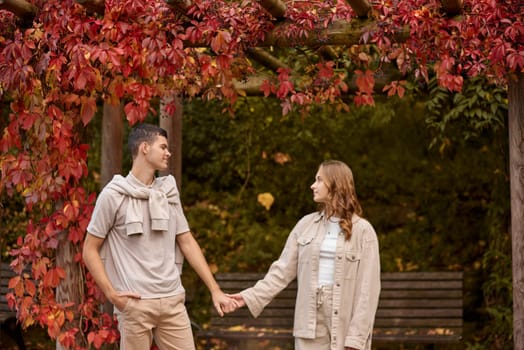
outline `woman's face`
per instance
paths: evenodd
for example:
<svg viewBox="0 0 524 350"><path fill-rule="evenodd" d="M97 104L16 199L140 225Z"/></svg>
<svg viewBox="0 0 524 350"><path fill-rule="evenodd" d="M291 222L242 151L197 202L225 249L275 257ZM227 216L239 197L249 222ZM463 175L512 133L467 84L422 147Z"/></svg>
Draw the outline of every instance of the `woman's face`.
<svg viewBox="0 0 524 350"><path fill-rule="evenodd" d="M327 184L325 182L325 178L322 171L322 168L320 168L317 173L315 177L315 181L311 186L312 191L313 189L313 198L315 202L322 203L327 202L329 198L329 193Z"/></svg>

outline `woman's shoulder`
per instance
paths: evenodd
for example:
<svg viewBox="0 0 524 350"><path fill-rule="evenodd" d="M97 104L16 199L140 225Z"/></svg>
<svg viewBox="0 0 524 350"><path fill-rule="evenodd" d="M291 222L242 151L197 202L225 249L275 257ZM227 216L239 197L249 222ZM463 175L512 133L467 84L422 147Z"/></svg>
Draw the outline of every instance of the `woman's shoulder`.
<svg viewBox="0 0 524 350"><path fill-rule="evenodd" d="M353 225L353 233L357 232L365 236L367 236L376 237L376 233L373 226L372 225L368 220L360 216L356 215L355 214L352 221Z"/></svg>
<svg viewBox="0 0 524 350"><path fill-rule="evenodd" d="M367 219L356 214L354 214L352 220L353 226L357 226L368 227L372 226L370 222Z"/></svg>
<svg viewBox="0 0 524 350"><path fill-rule="evenodd" d="M318 212L314 212L305 215L299 219L294 228L293 231L298 232L303 232L305 229L310 227L315 224L320 222L322 218L321 214Z"/></svg>
<svg viewBox="0 0 524 350"><path fill-rule="evenodd" d="M321 213L317 211L318 212L313 212L305 215L300 219L298 223L305 223L320 222L322 218L322 214Z"/></svg>

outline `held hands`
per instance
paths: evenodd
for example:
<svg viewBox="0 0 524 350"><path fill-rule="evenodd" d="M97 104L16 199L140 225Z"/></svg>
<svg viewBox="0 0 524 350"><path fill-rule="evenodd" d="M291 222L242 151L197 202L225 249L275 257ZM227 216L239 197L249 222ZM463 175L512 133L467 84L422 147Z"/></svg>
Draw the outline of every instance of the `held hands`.
<svg viewBox="0 0 524 350"><path fill-rule="evenodd" d="M237 302L238 307L236 308L244 307L246 304L241 294L239 293L235 293L237 294L226 294L233 299Z"/></svg>
<svg viewBox="0 0 524 350"><path fill-rule="evenodd" d="M220 290L216 290L218 291L212 293L213 304L218 314L223 317L225 313L229 313L234 311L240 307L241 307L236 299L229 295L224 293Z"/></svg>
<svg viewBox="0 0 524 350"><path fill-rule="evenodd" d="M223 317L225 313L229 313L233 312L242 307L246 305L244 300L240 294L241 293L231 294L226 294L221 291L216 291L218 292L212 294L213 304L219 315Z"/></svg>

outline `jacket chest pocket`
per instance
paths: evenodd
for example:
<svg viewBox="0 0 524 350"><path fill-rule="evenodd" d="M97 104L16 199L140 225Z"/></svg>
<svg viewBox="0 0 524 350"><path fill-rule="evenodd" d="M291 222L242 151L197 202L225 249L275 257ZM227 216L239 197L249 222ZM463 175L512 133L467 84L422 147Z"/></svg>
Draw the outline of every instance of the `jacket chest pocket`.
<svg viewBox="0 0 524 350"><path fill-rule="evenodd" d="M361 258L361 252L359 251L346 251L345 253L344 266L344 275L345 279L356 279L357 274Z"/></svg>
<svg viewBox="0 0 524 350"><path fill-rule="evenodd" d="M297 240L298 250L298 263L301 264L309 264L310 260L311 260L312 250L312 243L314 236L304 236L306 237L301 237Z"/></svg>

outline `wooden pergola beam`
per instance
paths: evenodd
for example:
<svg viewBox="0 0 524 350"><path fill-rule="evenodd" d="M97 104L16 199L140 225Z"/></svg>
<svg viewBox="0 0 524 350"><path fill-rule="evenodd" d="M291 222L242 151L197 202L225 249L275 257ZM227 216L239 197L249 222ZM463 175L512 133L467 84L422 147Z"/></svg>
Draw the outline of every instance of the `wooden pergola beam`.
<svg viewBox="0 0 524 350"><path fill-rule="evenodd" d="M263 94L261 87L264 81L273 79L275 79L267 75L256 75L247 77L244 81L233 80L234 88L238 91L242 91L247 96L262 96ZM388 66L374 73L375 84L374 87L374 92L382 95L384 86L385 86L392 81L401 79L401 73L392 66ZM348 83L348 87L350 91L354 92L358 90L356 82L356 77L353 77ZM292 77L292 79L297 86L298 79Z"/></svg>
<svg viewBox="0 0 524 350"><path fill-rule="evenodd" d="M339 55L332 46L331 46L323 45L325 46L321 46L317 51L325 60L334 60L338 58L340 56Z"/></svg>
<svg viewBox="0 0 524 350"><path fill-rule="evenodd" d="M371 10L371 6L369 1L367 0L346 0L346 1L351 7L354 10L358 17L363 18L367 17L370 10Z"/></svg>
<svg viewBox="0 0 524 350"><path fill-rule="evenodd" d="M259 63L272 70L276 72L278 68L288 68L288 66L265 50L264 49L255 47L256 48L248 48L247 53L250 57Z"/></svg>
<svg viewBox="0 0 524 350"><path fill-rule="evenodd" d="M252 76L248 77L244 80L240 81L236 80L233 80L233 85L235 90L243 92L247 96L262 96L263 92L260 89L264 80L268 80L272 77L261 75L256 76Z"/></svg>
<svg viewBox="0 0 524 350"><path fill-rule="evenodd" d="M341 21L337 21L330 24L327 28L323 28L312 32L308 37L295 41L278 34L282 31L281 25L277 25L266 37L264 41L257 44L260 47L266 47L270 46L283 48L286 47L307 46L313 48L328 45L340 45L344 46L362 44L361 39L363 34L369 27L374 25L374 22L367 20L352 20L351 22ZM409 35L409 30L405 29L399 33L395 39L399 42L405 41Z"/></svg>
<svg viewBox="0 0 524 350"><path fill-rule="evenodd" d="M319 47L329 45L351 45L360 43L362 34L367 27L373 25L373 22L366 20L354 20L350 22L337 21L332 23L327 27L314 32L314 34L298 41L283 37L277 33L283 30L282 24L276 26L274 30L267 35L265 40L256 45L262 47L289 47L302 46ZM25 20L32 20L37 12L37 8L25 0L0 0L0 9L4 9L12 12ZM76 0L76 2L89 9L98 13L103 13L105 6L104 0ZM168 3L178 6L189 6L189 0L168 0ZM281 0L261 0L261 4L267 5L271 10L273 5ZM204 47L208 45L202 43L193 43L185 42L184 47ZM405 30L398 36L397 41L403 41L408 37L409 31ZM444 1L463 1L461 0L441 0ZM277 15L283 10L280 10L274 14ZM367 1L365 0L354 0L357 1Z"/></svg>
<svg viewBox="0 0 524 350"><path fill-rule="evenodd" d="M276 19L279 20L283 19L286 9L285 3L281 0L257 0L258 3L270 14ZM166 0L167 4L182 11L186 11L191 6L192 2L191 0Z"/></svg>
<svg viewBox="0 0 524 350"><path fill-rule="evenodd" d="M30 3L24 0L0 0L0 10L6 10L13 13L18 17L25 21L32 21L37 12L37 8Z"/></svg>
<svg viewBox="0 0 524 350"><path fill-rule="evenodd" d="M282 20L286 11L287 8L285 4L282 0L257 0L260 5L270 14L276 19L278 20Z"/></svg>
<svg viewBox="0 0 524 350"><path fill-rule="evenodd" d="M18 17L25 21L32 21L37 13L37 8L33 5L25 0L0 0L0 9L8 11L14 13ZM105 9L105 0L74 0L79 4L83 6L90 11L103 14Z"/></svg>
<svg viewBox="0 0 524 350"><path fill-rule="evenodd" d="M176 8L181 11L185 13L191 4L192 4L190 0L166 0L166 3L172 7Z"/></svg>
<svg viewBox="0 0 524 350"><path fill-rule="evenodd" d="M281 24L277 25L271 32L267 33L265 40L256 44L257 47L270 47L285 48L302 46L306 46L312 48L317 48L327 45L342 46L357 45L362 44L361 37L367 29L375 25L371 20L354 20L350 22L340 21L331 23L327 28L321 28L317 30L313 30L307 38L295 39L282 36L280 33L287 29ZM404 42L409 36L409 31L406 27L396 35L394 39L398 42ZM207 47L208 45L203 42L184 42L184 47Z"/></svg>
<svg viewBox="0 0 524 350"><path fill-rule="evenodd" d="M75 0L76 2L84 7L89 11L93 12L94 13L103 14L105 10L105 1L103 0Z"/></svg>
<svg viewBox="0 0 524 350"><path fill-rule="evenodd" d="M442 7L447 14L452 15L458 14L458 13L462 11L463 1L464 0L441 0Z"/></svg>

